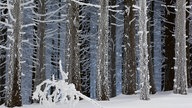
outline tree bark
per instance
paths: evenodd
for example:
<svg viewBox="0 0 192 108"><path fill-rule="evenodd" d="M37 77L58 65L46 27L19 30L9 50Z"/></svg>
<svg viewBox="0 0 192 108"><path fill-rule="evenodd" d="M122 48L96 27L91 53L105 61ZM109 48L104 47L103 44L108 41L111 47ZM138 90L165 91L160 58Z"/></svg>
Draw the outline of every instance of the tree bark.
<svg viewBox="0 0 192 108"><path fill-rule="evenodd" d="M100 0L100 6L101 6L100 10L99 27L98 45L98 51L97 56L98 54L97 63L97 95L97 100L109 100L109 88L108 75L109 71L108 62L108 47L109 49L108 40L108 8L108 0Z"/></svg>
<svg viewBox="0 0 192 108"><path fill-rule="evenodd" d="M175 72L174 86L174 90L173 92L177 94L187 94L187 69L186 52L186 4L186 0L177 0L176 5L176 9L177 9L176 13L175 28L175 41L176 39L175 48L175 68L174 66Z"/></svg>
<svg viewBox="0 0 192 108"><path fill-rule="evenodd" d="M67 56L66 69L69 74L69 83L71 83L75 84L76 90L81 91L81 85L80 68L80 59L79 54L80 50L79 41L79 31L78 33L79 25L79 6L75 3L73 1L69 0L69 4L68 17L69 22L68 27L68 38L67 36L68 41Z"/></svg>
<svg viewBox="0 0 192 108"><path fill-rule="evenodd" d="M9 86L8 90L8 96L6 100L6 106L9 107L22 106L21 91L21 65L20 61L21 55L21 40L22 38L20 33L21 31L22 17L21 4L21 0L15 0L13 3L13 19L14 17L15 21L13 21L13 33L11 34L13 39L15 40L11 41L10 56L10 61L9 72L10 70L8 82Z"/></svg>
<svg viewBox="0 0 192 108"><path fill-rule="evenodd" d="M126 0L124 1L126 8L125 7L124 24L124 29L123 46L124 46L123 51L123 74L122 93L127 95L134 94L136 90L136 52L135 47L136 49L135 40L135 14L133 6L135 3L135 1L131 0Z"/></svg>
<svg viewBox="0 0 192 108"><path fill-rule="evenodd" d="M149 55L148 52L148 44L147 40L148 38L147 23L148 19L147 14L147 1L145 0L139 0L139 8L140 6L139 15L139 63L140 79L140 99L143 100L149 100L149 91L150 87L149 82L149 77L148 60Z"/></svg>
<svg viewBox="0 0 192 108"><path fill-rule="evenodd" d="M149 18L148 27L149 31L148 36L148 46L149 44L148 49L149 56L148 59L149 57L149 61L148 65L150 78L149 81L151 86L150 91L151 94L155 94L156 93L156 89L154 79L154 16L153 18L154 14L154 1L152 1L149 3L149 7L148 18Z"/></svg>
<svg viewBox="0 0 192 108"><path fill-rule="evenodd" d="M110 8L113 10L115 10L113 11L109 11L109 25L110 29L109 44L110 44L109 47L110 47L109 50L110 57L109 62L109 74L110 80L109 78L110 82L110 97L115 97L116 95L116 24L115 26L116 22L116 12L114 12L116 9L117 8ZM111 0L110 2L109 0L109 5L111 6L115 6L116 4L116 0Z"/></svg>

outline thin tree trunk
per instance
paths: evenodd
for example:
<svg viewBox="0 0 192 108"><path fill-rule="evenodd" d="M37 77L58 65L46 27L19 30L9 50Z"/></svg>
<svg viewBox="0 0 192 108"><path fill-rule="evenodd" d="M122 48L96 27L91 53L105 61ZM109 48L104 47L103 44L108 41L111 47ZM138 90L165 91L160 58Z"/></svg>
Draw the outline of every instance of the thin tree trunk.
<svg viewBox="0 0 192 108"><path fill-rule="evenodd" d="M35 90L35 84L34 86L35 80L36 67L37 63L37 41L38 43L37 36L37 25L36 23L34 27L33 25L34 32L33 37L33 43L34 47L33 45L34 50L33 48L32 62L32 90L30 91L32 91L30 99L31 103L33 103L32 96L34 95L32 94ZM34 0L34 4L37 5L38 5L38 1L36 0ZM37 8L38 7L34 8L34 11L37 12Z"/></svg>
<svg viewBox="0 0 192 108"><path fill-rule="evenodd" d="M5 92L6 77L6 55L7 53L5 49L4 48L0 48L0 55L1 53L0 62L0 105L2 105L5 101L5 94L6 90ZM7 40L7 27L3 25L1 25L0 28L0 45L5 46L6 46ZM7 15L8 10L6 9L2 9L4 10L0 10L1 11L2 11L4 15L1 15L0 20L1 22L5 22L5 21L7 18L6 13ZM1 3L5 3L7 2L6 0Z"/></svg>
<svg viewBox="0 0 192 108"><path fill-rule="evenodd" d="M108 7L108 0L100 0L100 7L101 5L100 11L99 28L98 44L98 48L97 69L97 100L109 100L109 90L108 73L109 73L108 66L108 47L109 49L108 42Z"/></svg>
<svg viewBox="0 0 192 108"><path fill-rule="evenodd" d="M87 12L88 9L90 9L90 7L81 5L79 9L80 13L79 11L79 16L83 16L85 17L80 17L79 20L80 24L79 28L80 32L81 30L79 40L81 45L80 46L80 67L81 77L82 93L89 97L90 97L90 74L91 70L90 65L91 62L90 61L90 31L91 28L90 23L90 12ZM90 3L90 0L85 0L82 2L86 3Z"/></svg>
<svg viewBox="0 0 192 108"><path fill-rule="evenodd" d="M176 5L176 9L177 9L176 13L176 17L175 26L176 24L175 31L175 37L176 41L175 46L175 68L174 66L175 71L174 88L174 93L179 94L187 94L187 69L186 52L186 0L177 0Z"/></svg>
<svg viewBox="0 0 192 108"><path fill-rule="evenodd" d="M136 49L135 40L135 15L133 6L135 3L135 1L131 0L126 0L124 1L125 5L125 12L126 12L124 16L124 33L123 46L124 44L123 53L123 76L122 93L125 94L134 94L136 90L136 52L135 47Z"/></svg>
<svg viewBox="0 0 192 108"><path fill-rule="evenodd" d="M32 56L33 60L32 65L33 65L32 70L32 93L35 91L36 86L38 85L46 79L45 74L45 38L44 40L45 34L45 27L46 27L44 22L40 22L46 20L45 19L45 16L34 16L37 18L33 18L41 21L39 22L36 22L36 25L34 27L33 43L34 43L33 55ZM34 0L34 2L36 6L33 10L39 14L45 14L46 8L45 4L45 0ZM31 98L32 96L33 95L31 93ZM31 102L33 103L32 99ZM42 89L44 89L43 87Z"/></svg>
<svg viewBox="0 0 192 108"><path fill-rule="evenodd" d="M11 41L10 58L10 63L9 72L10 70L9 77L9 86L8 90L9 90L7 99L6 106L9 107L22 106L21 91L21 65L20 61L21 53L21 33L20 35L21 29L21 23L22 25L21 17L22 19L21 10L21 0L15 0L13 6L13 16L15 20L14 22L13 20L13 31L12 36L14 40L12 41Z"/></svg>
<svg viewBox="0 0 192 108"><path fill-rule="evenodd" d="M115 10L113 11L110 11L109 14L109 20L110 24L109 22L110 30L110 40L109 38L110 44L110 51L109 49L110 58L109 63L110 61L109 65L109 69L110 83L110 95L111 97L115 97L116 95L116 24L115 26L116 22L116 12L113 12L116 10L116 8L110 8L113 10ZM116 0L111 0L110 2L109 0L109 5L114 6L116 5Z"/></svg>
<svg viewBox="0 0 192 108"><path fill-rule="evenodd" d="M174 60L175 52L174 54L175 50L175 38L173 36L174 28L175 10L174 8L168 6L175 4L175 0L164 0L165 3L167 7L165 9L165 14L164 16L166 21L164 25L164 50L163 54L165 58L164 57L164 61L163 66L164 64L163 70L162 70L164 74L162 74L163 85L162 89L165 91L173 90L173 86L174 72Z"/></svg>
<svg viewBox="0 0 192 108"><path fill-rule="evenodd" d="M149 81L151 86L150 91L151 94L155 94L156 93L156 89L154 79L154 24L153 26L154 22L154 16L153 18L154 14L154 1L151 1L149 5L150 8L149 9L148 15L149 19L148 26L149 31L148 36L148 45L149 45L148 49L149 47L148 51L149 55L148 59L149 57L149 61L148 65L150 78Z"/></svg>
<svg viewBox="0 0 192 108"><path fill-rule="evenodd" d="M186 25L186 35L188 36L187 39L187 44L186 42L187 46L186 52L187 50L186 54L187 52L187 77L188 87L191 88L192 87L191 78L191 70L192 68L191 63L192 63L191 59L191 55L192 55L190 51L190 50L192 47L192 43L189 41L191 37L190 30L190 22L191 16L187 11L186 14L187 18ZM190 1L191 0L186 0L187 2L187 6L189 6L191 4ZM190 9L187 10L190 11Z"/></svg>

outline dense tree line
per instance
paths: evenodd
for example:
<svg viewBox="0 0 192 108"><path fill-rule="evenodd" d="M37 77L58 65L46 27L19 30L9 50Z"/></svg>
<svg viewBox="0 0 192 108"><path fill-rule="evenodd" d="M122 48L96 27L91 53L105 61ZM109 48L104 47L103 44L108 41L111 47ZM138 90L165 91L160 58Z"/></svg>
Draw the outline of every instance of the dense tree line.
<svg viewBox="0 0 192 108"><path fill-rule="evenodd" d="M150 99L150 94L154 94L158 91L166 91L173 90L174 93L186 95L188 87L192 86L191 57L192 53L191 48L191 13L190 0L79 0L56 0L52 1L42 0L0 0L0 91L0 104L4 104L9 107L20 106L26 103L33 103L38 101L32 99L33 93L38 85L46 79L54 78L58 81L61 77L59 70L59 62L61 59L65 72L68 72L68 82L74 84L76 89L89 97L99 100L109 100L121 93L127 95L132 95L138 93L137 90L140 90L140 100L146 100ZM50 94L54 91L55 87L51 87Z"/></svg>

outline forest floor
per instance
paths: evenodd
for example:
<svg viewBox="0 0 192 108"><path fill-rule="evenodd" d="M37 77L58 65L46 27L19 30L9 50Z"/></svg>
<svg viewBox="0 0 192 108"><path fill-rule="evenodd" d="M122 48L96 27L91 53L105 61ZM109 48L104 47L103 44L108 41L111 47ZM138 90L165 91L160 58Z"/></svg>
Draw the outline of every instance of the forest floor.
<svg viewBox="0 0 192 108"><path fill-rule="evenodd" d="M188 95L182 95L174 94L170 91L171 92L160 92L154 95L151 95L150 97L151 99L147 101L145 101L139 100L139 95L125 96L127 95L120 95L114 98L113 98L109 101L103 101L97 102L104 108L192 108L192 89L190 89ZM61 105L55 104L57 105L24 105L23 108L71 108L67 105ZM99 108L99 107L87 101L83 100L76 104L74 108ZM5 108L2 106L0 106L0 108Z"/></svg>

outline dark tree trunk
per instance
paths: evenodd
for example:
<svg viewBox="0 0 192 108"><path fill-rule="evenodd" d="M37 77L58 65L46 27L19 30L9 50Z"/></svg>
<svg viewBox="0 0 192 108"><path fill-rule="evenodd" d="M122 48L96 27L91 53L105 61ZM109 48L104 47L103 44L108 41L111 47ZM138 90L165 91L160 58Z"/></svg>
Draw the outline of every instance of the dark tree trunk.
<svg viewBox="0 0 192 108"><path fill-rule="evenodd" d="M187 41L187 50L186 48L187 52L187 77L188 87L191 88L192 86L191 75L192 69L192 65L191 67L192 63L192 58L191 60L192 55L190 51L191 48L192 50L192 43L188 40L191 38L191 34L189 29L190 27L190 22L191 18L188 12L186 12L187 17L186 24L186 35L188 36ZM187 2L187 6L191 5L190 0L186 0ZM187 10L190 11L190 9Z"/></svg>
<svg viewBox="0 0 192 108"><path fill-rule="evenodd" d="M0 105L2 105L5 101L5 94L6 90L5 92L6 77L6 56L7 52L6 54L6 49L2 48L0 48L0 55L1 53L0 60ZM3 25L0 25L0 45L2 46L6 46L7 40L7 27ZM0 19L1 22L6 22L4 21L8 18L7 17L6 15L8 10L6 9L2 9L4 10L0 10L2 13ZM6 0L3 2L1 3L6 3Z"/></svg>
<svg viewBox="0 0 192 108"><path fill-rule="evenodd" d="M69 83L71 83L75 84L75 86L76 90L81 91L81 83L80 68L79 51L80 53L79 42L79 31L78 33L79 25L79 6L77 4L70 0L69 3L68 17L69 21L68 26L68 38L67 36L68 42L68 46L66 67L67 72L69 72Z"/></svg>
<svg viewBox="0 0 192 108"><path fill-rule="evenodd" d="M123 46L123 76L122 93L127 95L134 94L136 90L136 52L135 47L136 49L135 40L135 22L134 17L135 19L135 14L133 10L134 9L133 6L135 3L135 1L131 0L125 0L124 3L127 8L125 8L126 12L124 16L124 29ZM130 8L130 10L127 9Z"/></svg>
<svg viewBox="0 0 192 108"><path fill-rule="evenodd" d="M109 47L109 68L110 84L110 95L111 97L115 97L116 95L116 28L115 23L116 25L116 20L115 15L116 17L116 12L114 12L116 9L117 8L110 8L113 10L115 10L113 11L109 11L109 24L110 30L109 45L110 49ZM110 2L109 0L109 5L112 6L116 5L116 0L111 0Z"/></svg>
<svg viewBox="0 0 192 108"><path fill-rule="evenodd" d="M162 87L163 85L162 89L165 91L173 90L173 86L174 72L174 65L175 49L175 38L173 37L174 33L174 29L175 25L174 26L175 13L175 9L171 7L166 7L164 11L165 12L164 17L164 33L163 31L164 37L164 47L163 45L164 51L163 53L164 57L164 61L163 66L164 66L162 70L164 74L161 75L163 75L162 77L163 82ZM175 1L176 0L164 0L165 4L170 6L173 5L174 5Z"/></svg>
<svg viewBox="0 0 192 108"><path fill-rule="evenodd" d="M148 25L149 32L148 35L148 43L149 47L148 45L149 49L148 47L149 57L149 61L148 65L150 78L149 80L151 88L150 87L150 92L151 94L155 94L156 93L156 89L154 79L154 16L153 18L154 14L154 1L151 1L149 4L149 9L148 16L149 20Z"/></svg>
<svg viewBox="0 0 192 108"><path fill-rule="evenodd" d="M79 16L83 16L85 17L80 17L79 20L80 24L79 28L80 32L81 30L79 39L80 43L80 67L81 77L82 93L87 96L90 97L90 69L91 71L90 66L90 35L89 37L90 33L90 12L86 11L91 7L85 6L83 6L83 5L79 7ZM91 0L85 0L82 2L87 3L91 2L89 1Z"/></svg>

